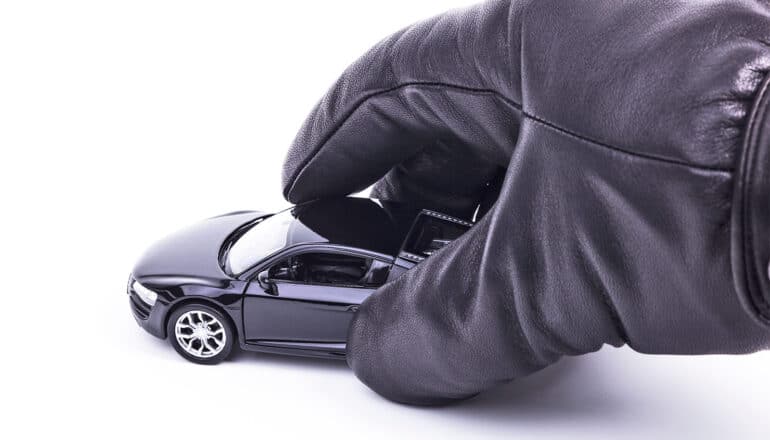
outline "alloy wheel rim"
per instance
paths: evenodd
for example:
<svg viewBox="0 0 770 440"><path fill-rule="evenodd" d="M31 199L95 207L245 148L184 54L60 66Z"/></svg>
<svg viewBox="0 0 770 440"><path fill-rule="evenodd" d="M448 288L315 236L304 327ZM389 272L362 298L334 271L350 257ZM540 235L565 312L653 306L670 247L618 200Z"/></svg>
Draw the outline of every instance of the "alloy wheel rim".
<svg viewBox="0 0 770 440"><path fill-rule="evenodd" d="M220 353L224 348L227 341L227 336L223 324L214 316L204 311L193 310L182 314L177 320L175 324L175 336L180 346L190 355L200 358L210 358Z"/></svg>

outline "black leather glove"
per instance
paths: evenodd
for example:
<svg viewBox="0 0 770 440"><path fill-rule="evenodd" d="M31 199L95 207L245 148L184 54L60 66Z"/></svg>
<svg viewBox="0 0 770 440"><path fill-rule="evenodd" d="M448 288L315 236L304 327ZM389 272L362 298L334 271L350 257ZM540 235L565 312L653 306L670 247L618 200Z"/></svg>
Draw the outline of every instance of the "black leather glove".
<svg viewBox="0 0 770 440"><path fill-rule="evenodd" d="M472 230L396 281L385 286L363 304L350 329L348 362L360 379L388 399L417 404L436 404L466 398L490 387L536 371L564 356L597 351L603 344L628 345L641 352L676 354L747 353L768 347L770 312L767 267L770 256L770 127L767 72L770 68L770 5L765 1L537 1L495 1L445 14L405 29L380 43L348 69L307 119L289 153L284 170L285 197L294 202L354 192L376 182L375 196L466 215L499 191L495 203Z"/></svg>

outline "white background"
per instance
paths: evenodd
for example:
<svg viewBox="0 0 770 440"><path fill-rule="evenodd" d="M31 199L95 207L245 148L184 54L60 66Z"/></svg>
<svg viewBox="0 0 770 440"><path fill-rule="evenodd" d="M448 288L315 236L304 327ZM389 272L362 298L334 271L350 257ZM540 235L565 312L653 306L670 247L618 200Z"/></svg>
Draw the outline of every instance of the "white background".
<svg viewBox="0 0 770 440"><path fill-rule="evenodd" d="M512 438L765 438L770 432L770 354L737 357L650 357L617 348L560 363L532 377L488 393L465 404L439 409L418 409L388 403L359 383L344 363L244 353L214 368L184 362L167 344L146 334L132 320L124 290L128 272L143 249L161 236L202 218L239 209L273 210L285 206L280 193L280 171L284 153L308 111L349 63L384 36L414 21L468 2L406 1L207 2L193 1L34 1L0 2L0 144L2 308L0 383L0 437L7 438L90 436L114 437L235 438L317 437L352 438L388 437L461 438L478 435Z"/></svg>

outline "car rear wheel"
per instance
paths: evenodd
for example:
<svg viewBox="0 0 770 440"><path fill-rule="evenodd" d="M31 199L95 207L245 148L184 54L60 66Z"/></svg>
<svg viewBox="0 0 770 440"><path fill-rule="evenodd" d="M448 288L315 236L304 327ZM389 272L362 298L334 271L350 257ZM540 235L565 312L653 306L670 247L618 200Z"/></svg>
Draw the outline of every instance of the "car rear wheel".
<svg viewBox="0 0 770 440"><path fill-rule="evenodd" d="M167 333L170 341L175 350L186 359L196 363L205 364L216 364L226 359L231 352L235 339L235 334L227 318L214 308L201 304L188 304L174 311L168 322Z"/></svg>

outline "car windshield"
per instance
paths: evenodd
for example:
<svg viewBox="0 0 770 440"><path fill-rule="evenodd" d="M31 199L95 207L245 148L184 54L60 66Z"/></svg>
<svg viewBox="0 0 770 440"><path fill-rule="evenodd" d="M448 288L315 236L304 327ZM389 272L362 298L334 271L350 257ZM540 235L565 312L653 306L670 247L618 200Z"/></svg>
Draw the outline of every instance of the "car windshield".
<svg viewBox="0 0 770 440"><path fill-rule="evenodd" d="M253 226L232 244L228 253L228 267L233 274L239 275L247 270L269 255L285 247L289 228L295 218L288 210L269 217Z"/></svg>

